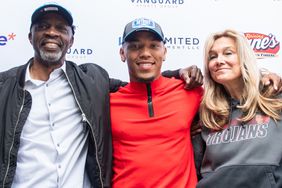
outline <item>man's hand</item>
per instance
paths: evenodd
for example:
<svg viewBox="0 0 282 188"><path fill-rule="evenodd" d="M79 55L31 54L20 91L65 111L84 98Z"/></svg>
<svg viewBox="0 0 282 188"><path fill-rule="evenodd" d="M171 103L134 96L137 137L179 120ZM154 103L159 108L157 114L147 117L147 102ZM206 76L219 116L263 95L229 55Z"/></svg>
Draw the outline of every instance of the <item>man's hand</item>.
<svg viewBox="0 0 282 188"><path fill-rule="evenodd" d="M199 122L192 124L191 129L191 133L190 131L191 135L192 138L197 135L201 133L202 129L202 128Z"/></svg>
<svg viewBox="0 0 282 188"><path fill-rule="evenodd" d="M281 93L282 91L282 78L278 75L274 73L270 72L266 74L263 74L261 81L264 86L268 86L272 84L274 89L273 93Z"/></svg>
<svg viewBox="0 0 282 188"><path fill-rule="evenodd" d="M187 68L181 69L179 71L180 78L185 81L185 89L190 89L201 86L203 83L203 76L200 69L195 65L193 65Z"/></svg>

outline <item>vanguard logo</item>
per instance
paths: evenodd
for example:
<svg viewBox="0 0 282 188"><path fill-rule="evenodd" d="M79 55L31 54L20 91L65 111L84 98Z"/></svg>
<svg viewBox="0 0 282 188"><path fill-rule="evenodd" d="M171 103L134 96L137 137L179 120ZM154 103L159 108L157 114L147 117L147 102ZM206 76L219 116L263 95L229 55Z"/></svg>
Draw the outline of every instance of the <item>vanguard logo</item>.
<svg viewBox="0 0 282 188"><path fill-rule="evenodd" d="M184 0L131 0L132 3L145 4L160 4L175 5L184 4Z"/></svg>
<svg viewBox="0 0 282 188"><path fill-rule="evenodd" d="M143 8L179 8L177 7L184 4L184 0L131 0L131 3L135 5L136 7Z"/></svg>
<svg viewBox="0 0 282 188"><path fill-rule="evenodd" d="M267 35L259 33L245 33L245 35L254 51L257 57L257 58L274 57L276 56L280 49L280 43L273 34L269 34Z"/></svg>
<svg viewBox="0 0 282 188"><path fill-rule="evenodd" d="M11 40L14 40L16 36L16 34L12 33L10 35L9 33L6 37L6 35L1 35L0 33L0 46L4 46L8 44L7 43Z"/></svg>
<svg viewBox="0 0 282 188"><path fill-rule="evenodd" d="M91 55L93 54L93 50L91 49L79 48L81 49L77 48L70 48L69 50L68 48L67 55L70 58L86 58L86 57Z"/></svg>

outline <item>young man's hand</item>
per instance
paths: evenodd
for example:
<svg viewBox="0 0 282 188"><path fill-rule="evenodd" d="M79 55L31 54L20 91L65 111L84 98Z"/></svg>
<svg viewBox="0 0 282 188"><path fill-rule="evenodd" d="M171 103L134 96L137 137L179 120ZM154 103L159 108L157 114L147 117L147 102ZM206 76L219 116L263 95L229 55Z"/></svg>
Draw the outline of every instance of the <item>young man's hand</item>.
<svg viewBox="0 0 282 188"><path fill-rule="evenodd" d="M268 86L272 84L274 89L273 93L281 93L282 91L282 78L278 75L274 73L270 72L266 73L268 74L262 74L262 77L261 81L264 86Z"/></svg>
<svg viewBox="0 0 282 188"><path fill-rule="evenodd" d="M179 70L179 74L181 79L185 81L185 89L191 89L197 87L202 86L203 82L203 76L201 70L196 65L192 65L192 66L185 68Z"/></svg>

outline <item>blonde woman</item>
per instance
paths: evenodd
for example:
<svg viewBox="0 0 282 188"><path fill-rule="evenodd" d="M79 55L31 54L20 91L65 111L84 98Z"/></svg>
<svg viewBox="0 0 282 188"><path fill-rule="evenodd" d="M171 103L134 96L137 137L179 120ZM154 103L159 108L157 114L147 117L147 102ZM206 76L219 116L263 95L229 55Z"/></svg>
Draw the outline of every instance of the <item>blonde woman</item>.
<svg viewBox="0 0 282 188"><path fill-rule="evenodd" d="M225 30L225 31L213 34L208 38L205 45L204 74L205 79L204 82L205 90L200 109L200 115L203 125L202 137L205 144L205 149L201 169L201 174L202 178L197 185L198 188L227 188L244 188L242 187L255 188L282 187L282 169L281 165L282 153L282 125L281 118L282 102L281 95L274 95L272 86L262 89L261 76L256 64L256 58L246 38L238 32L231 30Z"/></svg>

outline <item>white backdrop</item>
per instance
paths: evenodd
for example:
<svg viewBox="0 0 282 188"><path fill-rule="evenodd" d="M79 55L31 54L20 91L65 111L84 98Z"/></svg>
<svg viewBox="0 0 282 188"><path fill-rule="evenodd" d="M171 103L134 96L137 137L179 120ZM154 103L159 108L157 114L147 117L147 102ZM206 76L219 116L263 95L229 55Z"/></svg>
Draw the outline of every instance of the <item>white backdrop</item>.
<svg viewBox="0 0 282 188"><path fill-rule="evenodd" d="M163 66L163 70L168 69L174 69L194 64L202 68L203 50L203 45L206 38L210 33L229 28L235 29L247 35L257 54L259 66L263 67L282 75L282 63L280 45L282 38L282 29L281 25L282 11L282 0L99 0L59 0L52 1L64 6L71 11L74 18L74 23L77 27L74 46L68 52L67 59L79 63L92 62L100 65L108 71L111 77L128 80L126 64L121 62L119 57L120 39L122 35L125 24L134 19L140 17L150 18L158 22L162 27L167 40L168 55L166 61ZM33 50L28 40L28 35L30 24L30 18L34 10L39 6L50 1L42 0L15 0L3 1L1 2L0 21L0 54L1 60L0 67L0 71L6 70L12 67L26 63L29 58L33 56Z"/></svg>

